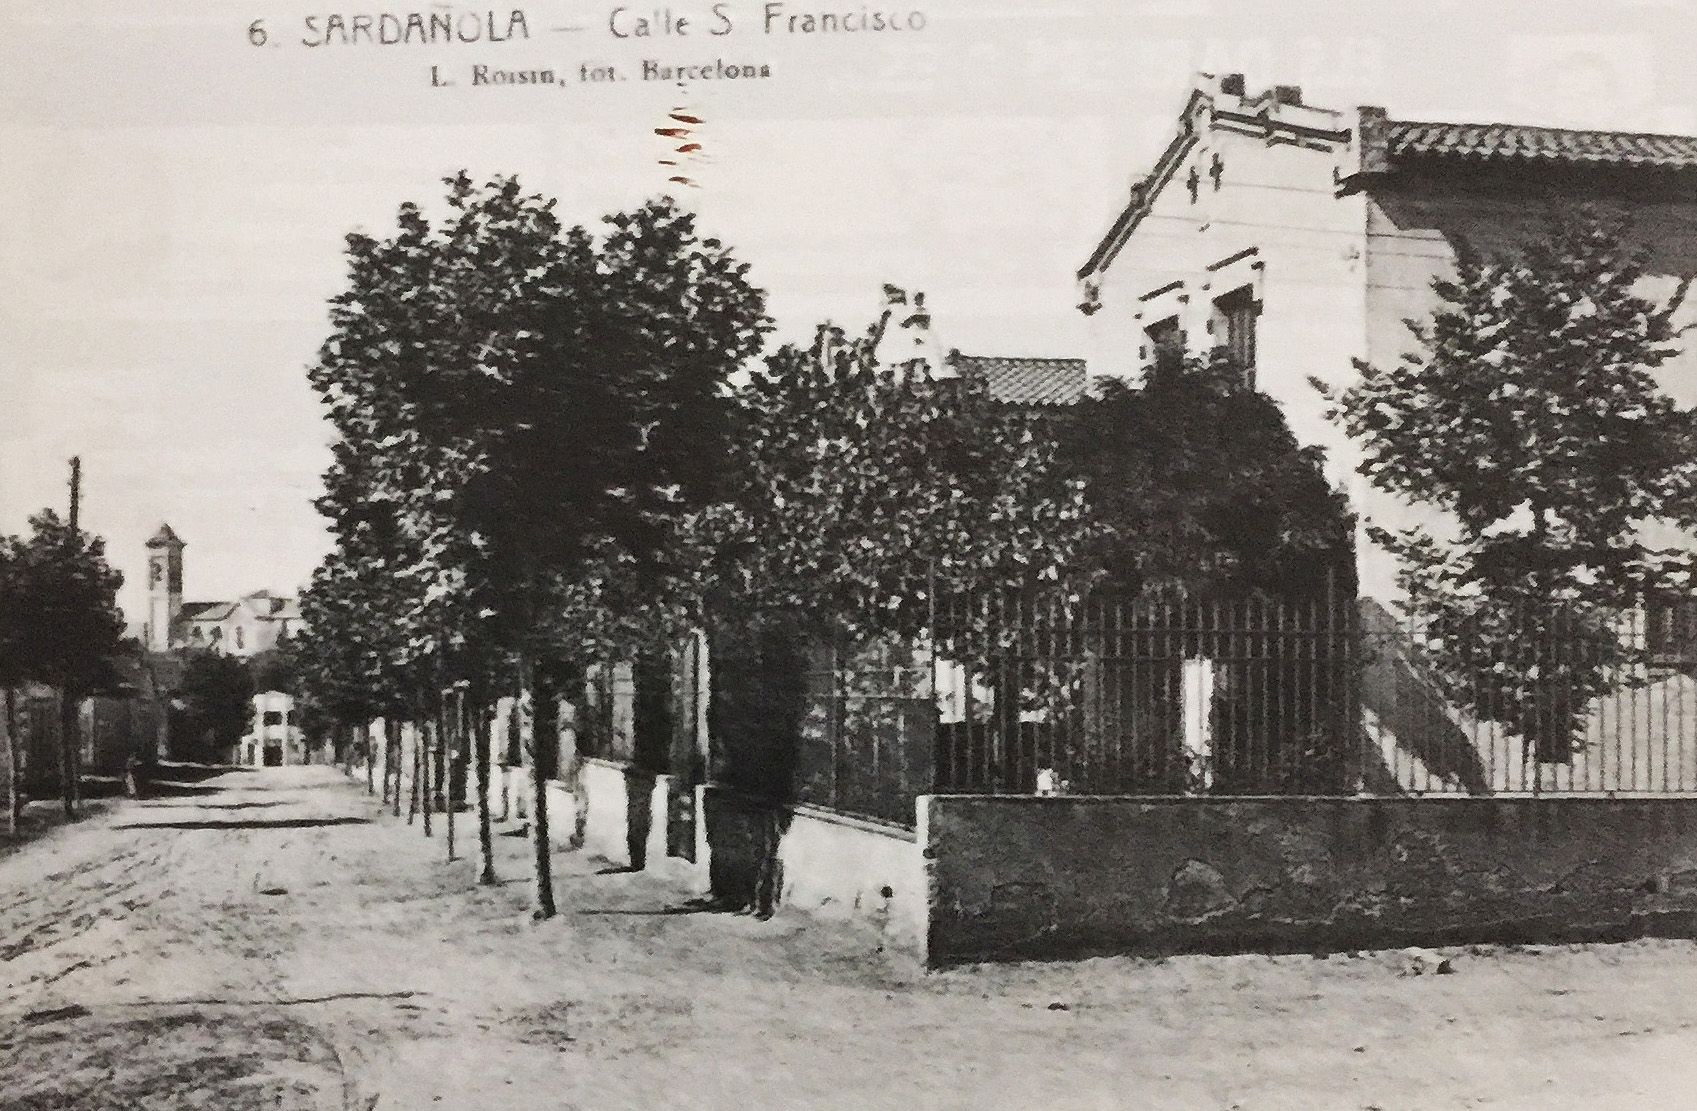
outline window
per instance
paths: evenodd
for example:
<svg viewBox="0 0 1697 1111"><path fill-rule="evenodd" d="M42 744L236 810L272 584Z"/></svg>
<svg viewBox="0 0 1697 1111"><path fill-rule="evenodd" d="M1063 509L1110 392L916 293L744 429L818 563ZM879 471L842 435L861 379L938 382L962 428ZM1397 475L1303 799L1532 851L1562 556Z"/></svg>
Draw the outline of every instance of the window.
<svg viewBox="0 0 1697 1111"><path fill-rule="evenodd" d="M1149 326L1145 331L1148 351L1148 364L1158 371L1163 372L1178 369L1183 362L1185 339L1178 317L1174 316Z"/></svg>
<svg viewBox="0 0 1697 1111"><path fill-rule="evenodd" d="M1680 666L1697 661L1697 600L1665 595L1654 595L1647 599L1645 620L1647 646L1654 664L1661 666Z"/></svg>
<svg viewBox="0 0 1697 1111"><path fill-rule="evenodd" d="M263 723L267 726L283 725L283 712L273 710L271 711L265 711L263 715Z"/></svg>
<svg viewBox="0 0 1697 1111"><path fill-rule="evenodd" d="M238 625L235 630L235 644L239 650L245 646L244 629Z"/></svg>
<svg viewBox="0 0 1697 1111"><path fill-rule="evenodd" d="M1244 384L1251 388L1255 388L1256 366L1256 323L1260 308L1250 287L1243 287L1220 298L1215 302L1217 326L1221 331L1220 349L1227 361L1238 370Z"/></svg>

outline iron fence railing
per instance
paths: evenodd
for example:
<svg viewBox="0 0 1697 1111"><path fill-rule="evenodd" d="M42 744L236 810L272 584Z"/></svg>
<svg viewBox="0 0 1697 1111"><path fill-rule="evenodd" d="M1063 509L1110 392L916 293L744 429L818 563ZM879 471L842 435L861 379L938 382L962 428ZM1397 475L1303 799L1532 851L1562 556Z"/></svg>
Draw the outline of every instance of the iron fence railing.
<svg viewBox="0 0 1697 1111"><path fill-rule="evenodd" d="M1344 792L1359 777L1349 711L1354 701L1355 630L1346 600L1201 602L1181 599L1119 600L1101 595L1084 600L1059 597L952 598L940 602L933 631L938 711L937 791L946 792L1122 794L1328 794Z"/></svg>
<svg viewBox="0 0 1697 1111"><path fill-rule="evenodd" d="M1697 793L1697 637L1693 637L1694 600L1661 598L1624 608L1526 605L1499 609L1447 606L1418 620L1399 619L1369 602L1361 611L1360 720L1368 791L1388 793L1631 795Z"/></svg>
<svg viewBox="0 0 1697 1111"><path fill-rule="evenodd" d="M1688 597L1609 609L1572 604L1416 607L1421 617L1399 616L1373 603L1330 597L1228 601L1038 597L943 600L932 632L938 717L935 790L946 792L1196 795L1483 794L1637 794L1697 792L1697 613Z"/></svg>
<svg viewBox="0 0 1697 1111"><path fill-rule="evenodd" d="M912 823L916 796L928 793L1186 796L1565 795L1697 794L1697 602L1682 595L1611 610L1567 605L1413 607L1416 618L1346 596L1232 601L1055 593L939 598L929 627L920 637L855 644L834 641L800 618L720 625L712 633L709 779L779 800L809 803L884 821Z"/></svg>

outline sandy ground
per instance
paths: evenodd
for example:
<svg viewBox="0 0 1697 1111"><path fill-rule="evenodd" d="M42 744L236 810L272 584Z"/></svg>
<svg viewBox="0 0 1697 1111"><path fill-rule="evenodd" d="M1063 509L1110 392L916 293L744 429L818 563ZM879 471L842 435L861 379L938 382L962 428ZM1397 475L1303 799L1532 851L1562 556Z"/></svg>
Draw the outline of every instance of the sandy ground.
<svg viewBox="0 0 1697 1111"><path fill-rule="evenodd" d="M1451 952L1455 975L1401 977L1396 956L1194 958L979 967L927 974L853 929L783 914L771 922L695 909L684 889L644 874L598 874L605 862L559 853L561 916L530 923L522 836L500 837L501 887L477 889L471 859L446 863L443 842L386 815L333 769L233 772L166 797L122 804L0 859L0 1108L408 1109L829 1108L1680 1108L1697 1106L1697 946L1682 943Z"/></svg>

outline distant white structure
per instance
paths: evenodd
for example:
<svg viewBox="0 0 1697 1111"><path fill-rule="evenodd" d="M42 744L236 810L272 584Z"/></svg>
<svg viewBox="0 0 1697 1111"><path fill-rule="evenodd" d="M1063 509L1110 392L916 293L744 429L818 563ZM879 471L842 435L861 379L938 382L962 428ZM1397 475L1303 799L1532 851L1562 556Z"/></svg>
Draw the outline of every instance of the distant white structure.
<svg viewBox="0 0 1697 1111"><path fill-rule="evenodd" d="M149 650L204 649L228 655L245 657L276 647L281 640L298 631L301 623L298 602L292 598L275 596L263 589L231 601L187 602L183 600L183 550L186 544L165 523L148 542L148 617L143 639Z"/></svg>
<svg viewBox="0 0 1697 1111"><path fill-rule="evenodd" d="M252 699L253 711L249 732L239 742L236 763L248 766L284 766L311 763L304 735L297 722L294 698L286 693L272 690L255 694Z"/></svg>

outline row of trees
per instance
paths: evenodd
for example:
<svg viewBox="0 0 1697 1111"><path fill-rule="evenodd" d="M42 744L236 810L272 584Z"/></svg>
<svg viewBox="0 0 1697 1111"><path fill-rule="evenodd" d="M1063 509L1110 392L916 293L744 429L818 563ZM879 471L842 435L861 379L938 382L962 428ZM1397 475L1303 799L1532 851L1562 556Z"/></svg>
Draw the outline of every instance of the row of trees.
<svg viewBox="0 0 1697 1111"><path fill-rule="evenodd" d="M123 577L107 564L103 539L89 535L49 509L30 519L28 536L0 535L0 689L3 693L5 751L0 754L0 777L4 777L7 830L13 832L20 803L17 691L23 684L40 683L57 689L60 709L59 788L67 816L75 816L79 802L78 707L84 697L113 685L112 659L119 651L124 621L115 599Z"/></svg>
<svg viewBox="0 0 1697 1111"><path fill-rule="evenodd" d="M797 613L848 636L917 633L935 593L1109 581L1134 590L1181 583L1223 594L1302 588L1302 576L1351 567L1349 514L1287 431L1275 406L1220 369L1192 363L1148 384L1042 416L997 405L982 382L954 379L916 354L930 321L922 298L891 288L881 318L861 333L822 325L808 344L784 344L756 362L771 324L745 265L667 201L608 217L600 234L560 224L552 202L502 178L479 186L463 175L452 178L438 219L407 203L389 237L348 237L349 287L331 303L331 334L310 377L339 436L321 501L336 543L302 598L305 633L292 648L308 715L349 724L385 720L387 765L398 772L398 722L413 721L437 738L449 732L451 687L474 709L522 691L520 731L533 777L537 914L553 914L544 782L559 764L563 699L593 662L654 652L713 612ZM493 882L486 735L475 742L483 882Z"/></svg>

